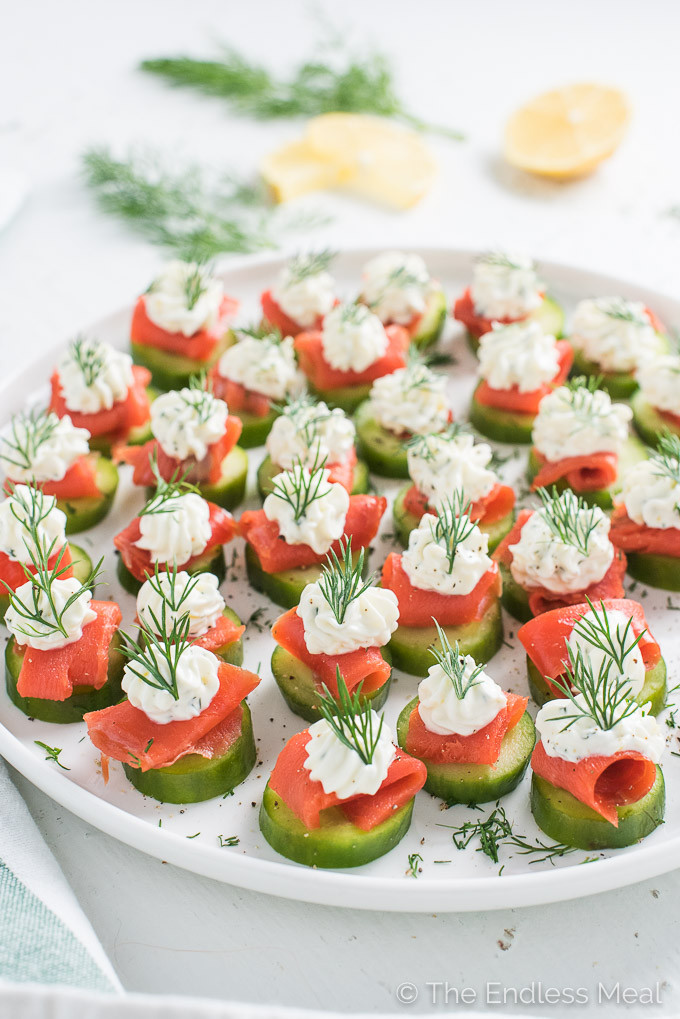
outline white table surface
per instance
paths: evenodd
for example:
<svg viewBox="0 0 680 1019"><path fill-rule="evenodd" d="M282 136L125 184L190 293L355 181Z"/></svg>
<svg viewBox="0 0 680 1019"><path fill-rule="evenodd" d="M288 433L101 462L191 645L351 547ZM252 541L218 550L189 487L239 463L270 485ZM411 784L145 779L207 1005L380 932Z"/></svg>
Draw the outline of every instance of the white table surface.
<svg viewBox="0 0 680 1019"><path fill-rule="evenodd" d="M621 275L674 293L678 286L680 223L663 214L680 199L678 112L680 7L671 0L575 0L559 5L543 1L347 0L340 6L327 0L315 9L336 10L358 44L368 37L390 52L413 110L469 132L467 144L434 142L442 167L439 186L417 209L400 216L334 196L317 200L336 220L307 243L513 245L543 256ZM544 987L586 987L594 1011L599 982L643 987L665 981L655 1015L680 1009L680 988L676 987L680 872L576 903L474 915L387 915L314 907L241 891L162 865L90 828L19 778L19 786L127 988L348 1011L400 1010L394 991L404 980L416 983L421 997L404 1012L432 1011L430 981L475 988L481 1006L487 980L518 988L540 980ZM192 0L121 0L106 6L81 0L5 6L0 42L0 165L26 173L32 187L27 203L0 238L0 371L5 371L136 296L160 264L162 254L98 212L78 181L78 155L86 145L102 140L121 147L145 140L185 157L249 170L262 152L297 132L297 124L258 124L232 117L219 101L168 89L134 70L139 58L187 50L205 54L214 38L228 39L281 69L309 52L317 31L305 0ZM533 180L501 164L497 148L504 118L521 100L553 84L590 79L620 84L630 95L636 113L629 136L616 156L590 179L568 184ZM618 1014L624 1006L604 1002L596 1010L603 1017ZM540 1014L568 1014L567 1005L542 1005Z"/></svg>

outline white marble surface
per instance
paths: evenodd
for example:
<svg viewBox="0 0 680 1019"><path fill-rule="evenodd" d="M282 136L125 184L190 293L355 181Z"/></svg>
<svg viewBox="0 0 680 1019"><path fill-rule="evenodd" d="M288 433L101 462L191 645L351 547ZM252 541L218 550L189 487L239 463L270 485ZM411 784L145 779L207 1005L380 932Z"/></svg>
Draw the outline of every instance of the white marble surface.
<svg viewBox="0 0 680 1019"><path fill-rule="evenodd" d="M663 213L679 200L677 110L680 83L677 49L680 8L673 0L573 0L569 3L441 0L346 0L341 9L328 0L315 8L336 12L358 43L366 36L390 51L413 110L467 131L467 144L434 143L443 168L438 188L419 208L399 216L334 196L318 201L337 218L312 243L449 243L456 245L514 244L543 256L628 277L673 293L678 287L680 224ZM598 1000L598 982L641 988L666 981L652 1014L670 1014L680 1010L680 989L672 983L678 971L678 872L628 889L573 903L491 914L434 916L381 915L301 905L228 888L158 863L90 828L19 779L20 788L127 988L350 1011L436 1011L428 981L474 988L481 1008L487 980L519 988L541 980L544 987L586 987L592 1012L607 1018L624 1010L623 1004ZM123 0L106 7L81 0L5 7L0 45L0 165L26 174L32 188L26 204L0 238L0 371L5 372L134 296L159 265L161 253L97 212L78 181L78 156L85 145L104 140L121 147L145 140L185 157L249 170L260 154L298 131L294 124L257 124L231 116L220 102L168 89L134 71L140 57L188 49L205 53L212 39L228 39L281 69L308 52L317 31L305 1ZM631 133L617 155L592 178L567 185L534 181L502 165L497 142L507 113L530 94L555 84L584 78L612 82L628 90L635 112ZM398 1006L396 987L411 980L421 993L415 1005ZM565 1003L536 1005L538 1014L568 1014Z"/></svg>

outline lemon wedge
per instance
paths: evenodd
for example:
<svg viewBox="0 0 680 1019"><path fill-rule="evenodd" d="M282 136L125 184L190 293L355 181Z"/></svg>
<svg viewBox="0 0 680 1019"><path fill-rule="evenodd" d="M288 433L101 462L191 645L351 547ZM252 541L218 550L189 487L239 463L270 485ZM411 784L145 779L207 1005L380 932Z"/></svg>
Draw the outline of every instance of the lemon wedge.
<svg viewBox="0 0 680 1019"><path fill-rule="evenodd" d="M630 116L630 108L625 95L616 89L589 83L580 83L550 91L536 97L514 113L506 125L504 155L510 164L536 174L558 178L570 178L588 174L614 152L624 136Z"/></svg>
<svg viewBox="0 0 680 1019"><path fill-rule="evenodd" d="M436 164L427 147L417 133L377 117L356 114L330 113L314 118L308 122L304 138L286 145L265 157L259 170L278 201L286 201L315 190L340 187L368 199L400 209L409 208L418 202L429 190L436 174Z"/></svg>

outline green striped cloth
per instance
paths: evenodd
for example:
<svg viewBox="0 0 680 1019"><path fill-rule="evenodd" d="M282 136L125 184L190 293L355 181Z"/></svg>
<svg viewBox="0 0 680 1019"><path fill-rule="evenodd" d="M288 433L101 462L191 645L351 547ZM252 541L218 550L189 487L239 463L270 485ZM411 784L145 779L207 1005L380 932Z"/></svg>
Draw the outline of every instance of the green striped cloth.
<svg viewBox="0 0 680 1019"><path fill-rule="evenodd" d="M60 868L46 845L11 779L4 762L0 759L0 982L66 985L98 991L121 992L120 984L91 926L82 911Z"/></svg>

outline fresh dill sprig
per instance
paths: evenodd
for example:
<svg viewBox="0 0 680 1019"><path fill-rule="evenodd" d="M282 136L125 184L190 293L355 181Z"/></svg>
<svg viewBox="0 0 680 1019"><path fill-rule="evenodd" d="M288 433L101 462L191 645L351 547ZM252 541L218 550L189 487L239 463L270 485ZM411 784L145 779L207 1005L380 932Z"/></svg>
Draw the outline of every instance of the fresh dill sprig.
<svg viewBox="0 0 680 1019"><path fill-rule="evenodd" d="M440 379L444 377L441 373L434 372L427 362L427 353L420 352L417 347L412 347L407 356L407 361L402 386L404 394L418 389L431 390L436 388Z"/></svg>
<svg viewBox="0 0 680 1019"><path fill-rule="evenodd" d="M231 847L237 846L240 842L240 838L236 836L225 837L221 835L217 836L219 842L220 848Z"/></svg>
<svg viewBox="0 0 680 1019"><path fill-rule="evenodd" d="M537 490L543 504L542 511L544 519L553 535L566 545L573 545L584 557L589 554L589 540L598 525L600 517L597 507L589 507L582 498L567 490L560 495L554 486L551 495L543 487Z"/></svg>
<svg viewBox="0 0 680 1019"><path fill-rule="evenodd" d="M361 548L355 565L353 560L351 535L345 542L340 542L340 559L332 548L327 556L327 564L323 565L318 585L338 624L343 625L350 603L357 599L372 586L374 579L373 574L363 581L365 550Z"/></svg>
<svg viewBox="0 0 680 1019"><path fill-rule="evenodd" d="M413 853L408 855L408 867L405 874L414 878L417 878L420 870L421 870L420 865L423 861L422 855L418 853Z"/></svg>
<svg viewBox="0 0 680 1019"><path fill-rule="evenodd" d="M321 424L331 418L333 412L327 407L320 407L317 402L309 393L305 392L298 396L291 396L284 404L273 404L273 408L281 415L287 417L293 422L307 449L311 451L313 444L319 442L319 432Z"/></svg>
<svg viewBox="0 0 680 1019"><path fill-rule="evenodd" d="M193 310L201 296L207 291L208 286L207 273L200 264L196 263L187 277L185 281L185 299L187 309Z"/></svg>
<svg viewBox="0 0 680 1019"><path fill-rule="evenodd" d="M150 608L149 613L152 626L144 619L140 619L140 626L142 637L141 643L127 633L121 630L121 652L128 661L126 669L152 688L169 693L175 701L179 699L177 675L181 657L187 649L192 646L188 639L191 620L188 612L174 620L171 627L167 626L166 605L163 601L160 620Z"/></svg>
<svg viewBox="0 0 680 1019"><path fill-rule="evenodd" d="M589 376L579 375L569 379L564 382L564 388L568 389L572 395L572 406L577 407L579 403L586 406L588 405L588 395L592 396L596 392L600 389L603 381L603 375L593 375Z"/></svg>
<svg viewBox="0 0 680 1019"><path fill-rule="evenodd" d="M194 485L185 480L187 471L182 472L178 470L174 472L170 480L166 480L161 476L158 468L156 450L149 456L149 462L156 482L154 494L139 512L139 516L152 515L163 513L171 513L175 511L174 501L189 493L200 494L200 490Z"/></svg>
<svg viewBox="0 0 680 1019"><path fill-rule="evenodd" d="M11 419L9 432L0 436L0 458L7 463L25 470L30 470L41 447L51 439L61 420L53 413L33 409L16 415Z"/></svg>
<svg viewBox="0 0 680 1019"><path fill-rule="evenodd" d="M336 666L336 675L338 691L337 697L330 692L327 686L323 683L323 693L319 701L319 711L339 741L345 746L356 753L365 765L371 764L383 730L384 718L382 714L376 731L375 724L375 715L368 701L361 702L361 682L353 695L349 693L347 686L338 666Z"/></svg>
<svg viewBox="0 0 680 1019"><path fill-rule="evenodd" d="M534 843L529 842L524 836L516 834L504 808L497 804L486 818L474 821L469 820L460 825L439 825L452 830L452 840L458 850L465 850L473 840L480 840L476 851L481 852L495 863L499 863L499 850L503 847L516 848L519 855L535 855L530 864L539 863L547 861L554 865L554 860L576 851L575 847L568 846L562 843L546 843L539 839Z"/></svg>
<svg viewBox="0 0 680 1019"><path fill-rule="evenodd" d="M495 250L489 250L478 255L473 261L477 264L482 264L510 270L522 270L527 267L516 261L506 252Z"/></svg>
<svg viewBox="0 0 680 1019"><path fill-rule="evenodd" d="M452 648L446 633L435 618L433 617L441 650L434 644L429 648L430 653L442 669L450 681L457 700L463 700L469 691L480 683L479 676L484 672L484 664L479 664L466 676L466 663L465 658L461 656L457 640Z"/></svg>
<svg viewBox="0 0 680 1019"><path fill-rule="evenodd" d="M613 631L604 601L600 601L599 607L596 607L586 595L586 600L593 618L588 620L584 615L575 623L572 633L586 641L590 646L599 650L612 659L619 672L623 673L626 659L639 644L646 632L644 629L638 636L633 638L633 617L629 617L622 632L619 623Z"/></svg>
<svg viewBox="0 0 680 1019"><path fill-rule="evenodd" d="M62 752L62 748L55 747L51 747L42 741L34 740L34 743L46 752L45 761L54 761L62 770L72 770L60 762L59 757Z"/></svg>
<svg viewBox="0 0 680 1019"><path fill-rule="evenodd" d="M288 279L291 285L299 283L308 278L317 276L327 271L338 252L328 248L321 250L298 254L291 259L287 266Z"/></svg>
<svg viewBox="0 0 680 1019"><path fill-rule="evenodd" d="M188 387L176 391L182 403L196 413L198 425L205 424L213 413L218 402L217 398L213 395L211 382L205 371L196 375L191 375Z"/></svg>
<svg viewBox="0 0 680 1019"><path fill-rule="evenodd" d="M254 324L250 326L239 326L233 331L239 335L273 344L281 344L284 338L280 329L276 326L261 324Z"/></svg>
<svg viewBox="0 0 680 1019"><path fill-rule="evenodd" d="M620 297L605 299L599 299L597 303L599 310L610 319L634 323L638 325L648 325L649 323L640 313L637 309L631 307L630 302Z"/></svg>
<svg viewBox="0 0 680 1019"><path fill-rule="evenodd" d="M451 496L443 500L439 506L435 521L429 524L433 541L444 548L448 564L448 574L453 572L458 547L474 532L476 525L468 516L471 505L470 501L466 502L463 490L455 490Z"/></svg>
<svg viewBox="0 0 680 1019"><path fill-rule="evenodd" d="M345 301L339 306L341 322L348 325L360 325L369 318L373 314L367 306L357 301Z"/></svg>
<svg viewBox="0 0 680 1019"><path fill-rule="evenodd" d="M56 505L56 498L52 496L46 496L41 487L33 483L17 485L9 480L6 485L10 498L10 511L26 533L23 538L24 544L29 552L31 548L30 541L34 549L42 549L45 562L55 549L56 541L47 549L44 542L40 542L39 528L42 522L46 520Z"/></svg>
<svg viewBox="0 0 680 1019"><path fill-rule="evenodd" d="M317 453L313 463L309 469L303 466L299 459L294 464L291 470L283 472L273 479L273 487L269 497L276 497L291 506L296 524L304 517L312 504L326 495L324 469L326 461L325 457L321 458Z"/></svg>
<svg viewBox="0 0 680 1019"><path fill-rule="evenodd" d="M650 455L650 459L657 468L657 476L667 478L680 486L680 436L667 431L658 438L658 449Z"/></svg>
<svg viewBox="0 0 680 1019"><path fill-rule="evenodd" d="M552 683L571 701L573 712L563 716L566 723L562 731L569 729L581 718L588 718L600 729L607 731L637 711L639 706L632 698L629 682L619 675L613 674L614 658L603 658L596 672L591 661L584 656L580 647L576 653L567 644L568 670L565 676L552 679Z"/></svg>
<svg viewBox="0 0 680 1019"><path fill-rule="evenodd" d="M459 422L450 422L445 429L440 432L431 432L420 434L415 434L405 441L404 445L406 449L425 462L430 462L435 459L436 454L431 445L433 440L445 442L455 442L459 437L472 434L467 427Z"/></svg>
<svg viewBox="0 0 680 1019"><path fill-rule="evenodd" d="M202 575L197 573L189 576L188 581L182 585L178 584L178 575L179 571L176 561L168 568L159 569L157 561L154 565L154 575L147 575L147 582L152 589L160 597L163 607L167 607L174 614L179 613L182 606L188 599L200 580Z"/></svg>
<svg viewBox="0 0 680 1019"><path fill-rule="evenodd" d="M79 335L71 344L68 352L70 356L77 365L83 378L85 386L90 387L95 383L104 368L105 356L101 343L95 340L90 340Z"/></svg>
<svg viewBox="0 0 680 1019"><path fill-rule="evenodd" d="M456 140L464 138L461 133L450 128L431 124L409 112L396 93L391 65L383 53L371 52L362 57L353 54L338 31L316 44L318 56L299 65L288 79L276 77L262 65L250 60L232 46L222 47L222 60L201 60L183 56L143 60L140 69L155 74L176 87L189 87L208 95L226 99L237 113L261 120L295 117L311 117L330 112L368 113L396 119L420 131L428 131ZM330 66L341 57L343 66Z"/></svg>
<svg viewBox="0 0 680 1019"><path fill-rule="evenodd" d="M378 292L377 296L371 301L367 302L368 307L373 310L380 304L389 290L393 288L403 290L409 287L422 286L426 286L428 281L423 281L422 277L410 272L405 265L401 265L392 270L388 275L383 285ZM416 346L413 350L418 353L421 353Z"/></svg>

